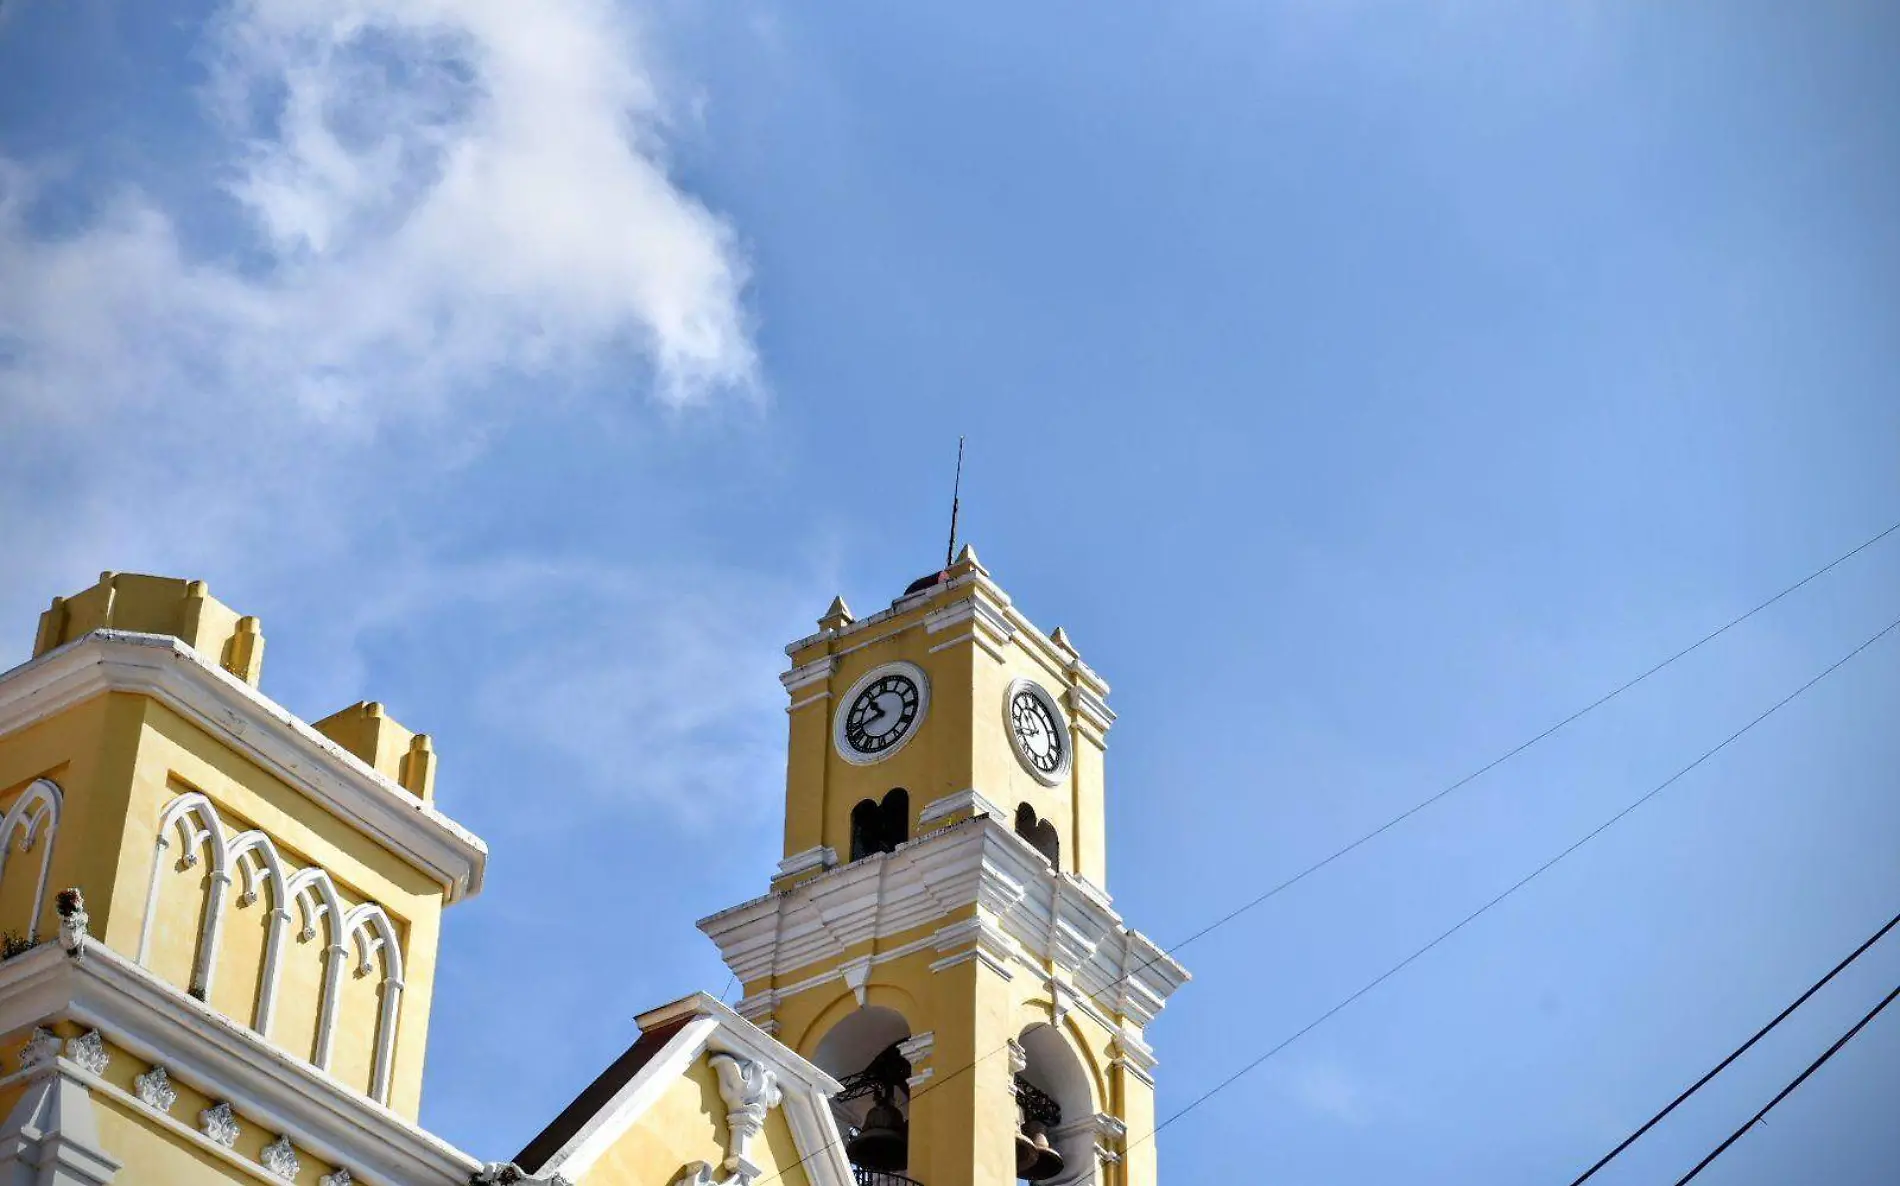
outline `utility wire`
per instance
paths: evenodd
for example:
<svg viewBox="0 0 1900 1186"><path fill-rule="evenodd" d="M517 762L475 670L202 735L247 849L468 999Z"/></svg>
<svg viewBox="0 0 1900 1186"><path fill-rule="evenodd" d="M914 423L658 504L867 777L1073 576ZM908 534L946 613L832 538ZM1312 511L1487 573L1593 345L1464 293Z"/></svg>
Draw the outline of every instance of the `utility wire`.
<svg viewBox="0 0 1900 1186"><path fill-rule="evenodd" d="M1765 1117L1768 1113L1851 1040L1900 994L1900 986L1896 986L1887 996L1811 1064L1747 1122L1734 1132L1674 1185L1684 1186Z"/></svg>
<svg viewBox="0 0 1900 1186"><path fill-rule="evenodd" d="M1729 1066L1888 933L1900 923L1900 913L1895 916L1760 1029L1726 1057L1573 1181L1570 1186L1580 1186Z"/></svg>
<svg viewBox="0 0 1900 1186"><path fill-rule="evenodd" d="M1150 1132L1129 1142L1129 1148L1144 1143L1201 1105L1359 999L1509 897L1662 792L1887 635L1900 628L1900 619L1896 619L1722 740L1598 826L1414 952L1157 1124Z"/></svg>
<svg viewBox="0 0 1900 1186"><path fill-rule="evenodd" d="M1111 984L1108 989L1119 987L1165 957L1169 957L1290 888L1605 705L1900 530L1899 520L1712 630L1501 755L1488 762L1382 824L1289 877L1155 955ZM913 1100L955 1079L1008 1048L1007 1043L943 1075L935 1076L912 1096ZM755 1186L766 1186L825 1150L820 1149L758 1182Z"/></svg>

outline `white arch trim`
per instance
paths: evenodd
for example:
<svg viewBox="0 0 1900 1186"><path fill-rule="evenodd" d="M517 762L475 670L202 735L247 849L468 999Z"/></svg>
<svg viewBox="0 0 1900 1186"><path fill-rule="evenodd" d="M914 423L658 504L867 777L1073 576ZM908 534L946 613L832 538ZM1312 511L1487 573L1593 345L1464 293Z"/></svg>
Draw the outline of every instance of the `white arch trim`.
<svg viewBox="0 0 1900 1186"><path fill-rule="evenodd" d="M180 838L182 867L197 865L200 847L208 851L211 860L210 887L197 956L192 969L190 990L202 1000L209 994L209 971L214 963L221 922L223 890L230 882L223 825L214 805L201 792L185 792L172 799L161 812L155 839L155 846L137 958L138 964L149 965L151 943L156 921L164 858L170 843L168 832L175 828Z"/></svg>
<svg viewBox="0 0 1900 1186"><path fill-rule="evenodd" d="M379 1016L376 1025L371 1097L386 1104L393 1070L393 1050L403 984L403 960L398 929L380 905L368 902L347 910L328 871L314 865L287 873L286 864L271 838L261 830L250 829L226 840L224 826L214 804L201 792L186 792L175 797L161 812L138 954L138 963L148 966L165 856L171 845L170 833L176 830L186 867L197 864L201 848L209 857L211 873L198 954L193 966L191 988L202 1000L209 995L221 933L225 894L235 874L242 880L241 900L254 903L268 888L271 912L263 971L251 1027L267 1037L282 971L285 936L295 908L301 916L301 938L314 939L321 922L326 942L314 1066L327 1070L331 1060L342 977L353 940L360 973L369 974L380 951L383 962ZM57 820L57 788L52 809Z"/></svg>
<svg viewBox="0 0 1900 1186"><path fill-rule="evenodd" d="M3 877L9 855L15 851L14 837L17 831L22 833L16 850L21 853L30 852L37 843L42 845L40 865L27 932L28 943L35 941L50 876L50 863L57 836L63 797L57 785L51 779L39 778L26 788L0 818L0 877Z"/></svg>
<svg viewBox="0 0 1900 1186"><path fill-rule="evenodd" d="M228 866L235 866L240 872L243 888L239 898L241 904L255 903L260 896L260 887L267 886L270 892L270 910L263 967L251 1027L268 1037L280 975L283 938L290 917L288 888L282 860L271 838L264 832L253 829L240 834L229 841L225 858Z"/></svg>
<svg viewBox="0 0 1900 1186"><path fill-rule="evenodd" d="M367 974L373 970L375 954L380 951L383 957L383 975L375 1040L371 1095L380 1102L388 1102L393 1054L403 981L403 969L399 938L396 929L384 910L376 903L364 903L351 910L345 920L345 931L354 938L358 950L358 974Z"/></svg>

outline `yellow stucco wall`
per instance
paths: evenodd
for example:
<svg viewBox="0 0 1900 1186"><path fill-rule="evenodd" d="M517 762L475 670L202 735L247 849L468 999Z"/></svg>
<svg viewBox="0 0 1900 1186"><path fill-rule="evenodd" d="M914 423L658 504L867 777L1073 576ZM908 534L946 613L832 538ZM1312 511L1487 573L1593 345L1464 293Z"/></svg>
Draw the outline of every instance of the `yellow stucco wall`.
<svg viewBox="0 0 1900 1186"><path fill-rule="evenodd" d="M94 938L136 960L146 914L160 814L175 797L190 790L206 794L220 815L227 840L252 827L270 834L289 874L311 864L328 870L346 910L365 901L381 904L397 931L404 972L388 1103L408 1119L418 1115L442 898L440 884L168 707L142 695L111 693L94 696L0 739L0 811L39 778L56 782L64 800L45 897L36 923L42 941L56 931L55 892L70 885L84 890ZM329 938L326 919L314 939L303 939L303 915L293 902L276 903L266 881L256 902L244 902L245 878L233 867L207 1003L246 1026L255 1023L270 913L282 906L292 914L281 941L281 974L268 1038L304 1059L313 1058ZM207 859L182 869L176 830L159 866L158 902L147 963L162 979L188 990L201 943L211 867ZM351 1087L369 1091L385 966L379 952L368 975L358 975L358 952L351 942L339 983L330 1072ZM0 877L0 930L24 936L30 926L41 848L29 853L10 851Z"/></svg>
<svg viewBox="0 0 1900 1186"><path fill-rule="evenodd" d="M1008 814L1003 826L1013 827L1019 803L1055 825L1061 844L1059 868L1105 887L1104 737L1066 695L1079 684L1096 696L1105 690L1092 674L1072 670L1073 651L1019 622L1006 641L971 620L928 631L928 616L972 595L997 598L968 585L938 591L884 620L862 622L806 640L791 656L794 669L832 662L828 676L790 691L785 856L797 855L823 843L849 860L852 808L902 786L910 795L910 836L919 835L918 811L935 799L972 788ZM1020 1119L1011 1088L1008 1043L1053 1024L1074 1089L1064 1103L1066 1120L1102 1111L1124 1122L1132 1138L1153 1129L1152 1086L1115 1063L1112 1041L1123 1017L1099 1018L1077 1007L1058 1020L1045 983L1052 967L1001 972L978 958L944 966L945 952L931 947L871 967L865 1002L903 1014L911 1034L932 1033L932 1051L916 1070L931 1072L910 1103L910 1175L932 1186L1005 1186L1015 1181L1013 1141ZM930 679L929 709L907 742L885 759L865 766L844 761L834 749L834 722L857 679L893 660L916 664ZM1005 721L1006 692L1017 678L1039 683L1063 709L1073 755L1066 779L1053 788L1034 778L1018 760ZM826 1035L860 1008L856 995L836 976L778 999L770 1017L779 1039L811 1059ZM973 905L899 936L864 942L831 957L745 985L748 998L784 993L851 961L893 950L977 911ZM1152 1140L1097 1175L1102 1186L1152 1186L1155 1176ZM774 883L788 890L816 873L799 873ZM1029 1078L1046 1072L1032 1053ZM972 573L973 566L958 564L951 576Z"/></svg>
<svg viewBox="0 0 1900 1186"><path fill-rule="evenodd" d="M903 787L910 797L910 835L917 835L919 811L934 800L973 787L1011 816L1023 802L1056 826L1061 842L1061 868L1106 887L1102 737L1069 709L1064 695L1075 679L1063 666L1064 654L1032 629L1019 629L1007 643L966 637L981 628L967 621L930 633L928 615L973 594L967 585L938 592L886 620L859 625L833 636L819 635L791 656L795 668L833 658L836 667L826 680L790 692L784 855L788 857L821 845L832 847L842 862L850 856L852 809L863 799L881 800L892 788ZM930 706L908 740L887 759L859 766L840 758L833 744L833 720L856 681L872 669L895 660L916 664L930 679ZM1072 759L1066 779L1052 788L1034 777L1019 763L1004 724L1006 689L1016 678L1034 680L1060 704L1071 735ZM960 564L952 574L970 571Z"/></svg>
<svg viewBox="0 0 1900 1186"><path fill-rule="evenodd" d="M624 1134L610 1146L578 1180L577 1186L663 1186L674 1181L685 1167L699 1161L717 1168L726 1155L729 1131L716 1073L702 1054ZM747 1156L764 1171L760 1179L795 1186L806 1186L808 1180L781 1108L769 1110L763 1131L752 1143Z"/></svg>

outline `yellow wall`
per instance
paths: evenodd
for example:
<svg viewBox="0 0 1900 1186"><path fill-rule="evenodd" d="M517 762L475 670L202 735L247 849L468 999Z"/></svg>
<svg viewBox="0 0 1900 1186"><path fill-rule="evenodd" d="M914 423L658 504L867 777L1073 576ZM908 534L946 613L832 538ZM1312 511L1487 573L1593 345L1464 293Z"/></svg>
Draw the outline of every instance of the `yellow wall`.
<svg viewBox="0 0 1900 1186"><path fill-rule="evenodd" d="M704 1054L580 1177L576 1186L667 1186L691 1163L703 1162L717 1169L726 1155L729 1131L716 1073ZM750 1145L747 1157L764 1171L759 1180L805 1186L808 1180L781 1108L769 1110L763 1131Z"/></svg>
<svg viewBox="0 0 1900 1186"><path fill-rule="evenodd" d="M956 639L982 629L969 620L930 634L925 619L932 612L973 594L966 585L937 592L887 620L853 625L840 632L816 636L791 656L795 668L833 658L836 670L823 682L791 691L784 853L788 857L825 844L849 860L852 810L863 799L881 800L890 789L902 786L910 796L910 835L917 835L919 812L932 801L973 787L1013 818L1023 802L1056 825L1061 842L1061 868L1106 886L1102 738L1069 710L1065 694L1077 677L1065 669L1066 655L1032 628L1021 630L995 654L972 638ZM930 682L930 703L908 742L884 760L863 766L844 761L833 747L833 715L849 708L843 701L858 678L882 664L902 660L922 668ZM1006 689L1018 677L1036 681L1061 705L1069 725L1072 759L1066 780L1053 788L1037 780L1019 763L1004 723ZM952 576L973 572L971 566L958 564Z"/></svg>
<svg viewBox="0 0 1900 1186"><path fill-rule="evenodd" d="M159 816L182 793L200 791L214 803L228 841L246 829L259 828L273 839L288 875L313 864L329 872L346 910L365 902L381 904L397 931L403 974L388 1104L412 1120L418 1114L443 891L437 882L170 708L142 695L110 692L74 705L0 740L0 811L40 777L56 782L64 800L46 896L36 924L42 941L56 932L55 893L68 885L84 890L92 935L126 957L137 959L150 891ZM276 999L267 1037L301 1058L313 1059L328 947L346 945L329 1071L351 1087L369 1091L386 966L379 952L368 975L359 975L356 943L320 924L315 939L302 939L303 914L294 901L277 902L267 880L255 902L244 902L245 880L234 865L223 897L221 932L207 1003L244 1025L255 1025L271 912L287 908ZM241 634L236 614L203 596L193 583L121 575L48 611L36 650L46 651L98 626L192 634L211 646ZM182 850L175 828L161 862L148 966L165 980L189 990L201 942L212 867L208 858L180 869ZM10 852L0 878L0 932L29 930L41 852L28 853ZM434 762L411 761L418 737L390 721L387 738L402 748L390 758L398 773L411 772L412 792L427 798Z"/></svg>
<svg viewBox="0 0 1900 1186"><path fill-rule="evenodd" d="M970 619L930 633L926 617L973 594L1000 608L1007 600L961 558L950 575L971 578L958 587L937 590L889 618L828 627L791 653L794 670L830 661L835 667L823 681L790 690L785 856L800 854L822 843L849 860L852 808L902 786L911 796L910 836L918 835L918 812L933 800L972 788L1006 813L1005 826L1014 828L1017 805L1026 803L1058 829L1061 869L1105 887L1104 737L1074 708L1069 693L1079 685L1095 697L1107 690L1068 647L1019 622L1006 641ZM1113 1065L1111 1024L1074 1008L1058 1021L1044 981L1053 968L1003 974L976 958L932 971L946 954L932 947L871 967L865 1001L903 1014L911 1034L932 1033L933 1049L917 1070L931 1070L911 1104L909 1175L933 1186L1005 1186L1015 1181L1013 1140L1020 1120L1011 1088L1008 1043L1036 1027L1055 1025L1082 1090L1065 1102L1065 1121L1101 1110L1125 1122L1136 1137L1153 1127L1152 1087ZM868 766L846 762L833 747L833 723L854 683L873 668L900 659L922 668L930 680L929 708L908 741L891 756ZM1006 692L1015 679L1035 680L1061 706L1069 731L1071 762L1066 779L1052 788L1030 775L1017 758L1004 717ZM779 999L771 1014L778 1038L809 1059L827 1034L860 1007L840 977ZM811 981L830 968L898 947L977 911L971 906L900 936L858 944L847 952L744 986L750 999ZM1152 1142L1145 1143L1124 1166L1112 1166L1097 1179L1105 1186L1153 1186ZM798 873L774 883L784 890L816 874ZM1032 1054L1030 1078L1045 1072Z"/></svg>
<svg viewBox="0 0 1900 1186"><path fill-rule="evenodd" d="M148 702L122 845L126 864L137 870L102 933L107 943L123 953L136 956L159 815L176 796L191 789L207 795L219 812L228 838L254 826L273 837L288 873L314 865L329 872L346 909L369 900L381 905L404 937L402 990L390 1106L408 1118L417 1115L441 904L440 885L341 820L313 808L301 793L271 776L162 704ZM268 910L276 908L267 889L251 907L239 903L244 881L235 868L226 893L219 962L208 1003L247 1025L254 1019ZM291 916L282 943L282 969L270 1037L304 1058L312 1056L326 949L333 940L325 919L313 940L302 939L303 911L294 901L286 901ZM191 954L202 930L207 866L176 872L177 837L174 831L163 867L152 968L173 983L188 988ZM368 1090L378 1017L381 961L370 975L359 977L356 944L346 941L330 1072L353 1088Z"/></svg>

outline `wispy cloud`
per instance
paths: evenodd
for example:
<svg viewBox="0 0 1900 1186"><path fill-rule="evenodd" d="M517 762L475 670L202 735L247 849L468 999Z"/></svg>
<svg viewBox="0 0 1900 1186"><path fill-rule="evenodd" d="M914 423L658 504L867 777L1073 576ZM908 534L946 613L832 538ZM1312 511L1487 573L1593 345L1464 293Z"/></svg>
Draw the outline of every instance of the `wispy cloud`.
<svg viewBox="0 0 1900 1186"><path fill-rule="evenodd" d="M609 0L229 0L201 33L198 53L208 68L190 141L212 149L177 160L113 156L105 174L76 176L65 161L0 159L0 439L32 443L0 467L0 531L11 555L0 607L14 619L104 567L190 572L223 585L295 582L312 570L349 565L387 543L361 537L399 487L469 464L489 434L576 391L682 410L752 402L762 389L743 300L748 267L731 228L669 175L670 107L630 13Z"/></svg>
<svg viewBox="0 0 1900 1186"><path fill-rule="evenodd" d="M0 402L47 416L185 398L195 404L287 399L308 416L358 422L392 406L429 406L512 376L570 377L614 368L643 373L654 396L674 407L757 390L757 367L741 300L747 270L730 228L668 176L665 109L630 17L606 0L343 0L234 0L207 32L206 116L222 148L222 189L236 214L231 239L195 250L180 232L183 215L152 195L162 189L131 177L77 230L41 232L45 175L31 163L0 163Z"/></svg>

